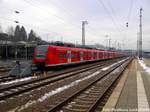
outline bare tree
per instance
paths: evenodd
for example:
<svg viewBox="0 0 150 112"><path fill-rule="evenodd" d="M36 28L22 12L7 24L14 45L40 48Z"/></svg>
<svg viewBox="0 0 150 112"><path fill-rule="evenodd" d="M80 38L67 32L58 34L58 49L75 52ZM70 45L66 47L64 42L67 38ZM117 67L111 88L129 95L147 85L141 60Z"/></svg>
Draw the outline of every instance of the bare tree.
<svg viewBox="0 0 150 112"><path fill-rule="evenodd" d="M14 33L15 31L13 26L9 26L6 30L6 33L11 36L14 36Z"/></svg>
<svg viewBox="0 0 150 112"><path fill-rule="evenodd" d="M0 26L0 33L4 33L3 32L1 25Z"/></svg>

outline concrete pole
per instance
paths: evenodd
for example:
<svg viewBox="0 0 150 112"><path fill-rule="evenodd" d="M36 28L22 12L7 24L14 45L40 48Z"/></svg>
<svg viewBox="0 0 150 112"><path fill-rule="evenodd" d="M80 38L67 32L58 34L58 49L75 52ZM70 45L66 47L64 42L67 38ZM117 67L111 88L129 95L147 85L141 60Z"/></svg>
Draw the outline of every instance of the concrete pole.
<svg viewBox="0 0 150 112"><path fill-rule="evenodd" d="M111 38L108 39L109 43L109 51L111 47Z"/></svg>
<svg viewBox="0 0 150 112"><path fill-rule="evenodd" d="M139 33L140 31L139 40L139 57L141 60L142 56L142 10L144 9L140 8L140 20L139 31L140 29Z"/></svg>
<svg viewBox="0 0 150 112"><path fill-rule="evenodd" d="M85 24L89 24L88 23L87 21L82 21L82 45L85 46Z"/></svg>
<svg viewBox="0 0 150 112"><path fill-rule="evenodd" d="M137 55L139 58L139 31L137 34Z"/></svg>
<svg viewBox="0 0 150 112"><path fill-rule="evenodd" d="M108 36L109 35L105 35L106 39L106 47L105 45L106 50L108 50L107 46L108 40L107 42Z"/></svg>

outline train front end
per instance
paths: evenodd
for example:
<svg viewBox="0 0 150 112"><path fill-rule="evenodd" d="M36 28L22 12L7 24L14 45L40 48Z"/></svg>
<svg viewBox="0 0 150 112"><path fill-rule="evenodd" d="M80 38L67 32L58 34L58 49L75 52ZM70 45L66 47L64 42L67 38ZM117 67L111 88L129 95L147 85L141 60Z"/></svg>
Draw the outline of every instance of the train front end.
<svg viewBox="0 0 150 112"><path fill-rule="evenodd" d="M41 46L37 46L35 49L33 59L33 64L37 66L37 67L44 68L45 66L46 59L48 50L48 45L39 45Z"/></svg>

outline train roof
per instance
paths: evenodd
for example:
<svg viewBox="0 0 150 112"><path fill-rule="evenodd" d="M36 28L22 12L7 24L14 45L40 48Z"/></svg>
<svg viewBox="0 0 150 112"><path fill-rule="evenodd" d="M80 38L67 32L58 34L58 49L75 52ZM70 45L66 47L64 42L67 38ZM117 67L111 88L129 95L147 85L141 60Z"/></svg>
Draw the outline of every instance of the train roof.
<svg viewBox="0 0 150 112"><path fill-rule="evenodd" d="M116 51L106 51L98 49L92 49L84 48L70 47L63 46L51 45L40 45L38 46L42 46L47 47L45 46L50 47L60 49L65 49L63 48L67 49L78 50L82 50L80 49L87 51L88 50L92 50L96 52L97 51L104 52L108 52L112 53Z"/></svg>
<svg viewBox="0 0 150 112"><path fill-rule="evenodd" d="M52 42L48 43L48 45L61 46L65 47L78 48L90 49L94 49L99 50L99 49L93 46L88 45L84 45L84 46L79 44L75 44L77 45L70 43L58 41L54 41L56 42ZM102 49L101 48L101 50L102 50Z"/></svg>

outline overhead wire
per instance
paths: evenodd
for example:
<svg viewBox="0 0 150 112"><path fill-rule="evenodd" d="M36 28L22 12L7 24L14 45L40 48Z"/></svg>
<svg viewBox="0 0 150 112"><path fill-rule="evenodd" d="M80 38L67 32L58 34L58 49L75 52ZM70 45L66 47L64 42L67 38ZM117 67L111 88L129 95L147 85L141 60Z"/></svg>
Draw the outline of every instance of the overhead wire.
<svg viewBox="0 0 150 112"><path fill-rule="evenodd" d="M70 13L61 5L62 6L58 8L64 9L62 10L65 12L70 18L70 16L74 18L74 16ZM76 24L70 23L71 24L76 27L76 28L81 29L81 26L77 26ZM53 4L54 6L55 4L53 2L49 1L46 2ZM91 28L89 25L88 28L89 28L93 31L95 32L96 31L92 29L94 28ZM38 2L39 5L41 3L37 0L34 0ZM94 34L93 34L93 35L97 36ZM56 5L55 7L57 8Z"/></svg>
<svg viewBox="0 0 150 112"><path fill-rule="evenodd" d="M52 13L48 10L44 8L39 6L39 5L41 5L36 2L31 0L27 1L29 0L22 0L24 1L32 6L33 6L39 9L44 11L45 12L46 12L51 15L55 17L62 22L65 23L64 19L60 17L55 14Z"/></svg>
<svg viewBox="0 0 150 112"><path fill-rule="evenodd" d="M129 9L127 20L129 23L131 16L132 10L133 8L134 0L131 0L130 4Z"/></svg>
<svg viewBox="0 0 150 112"><path fill-rule="evenodd" d="M121 28L122 26L120 22L119 23L120 19L121 18L117 18L119 17L117 16L115 11L110 2L108 4L110 9L111 9L112 14L117 21L118 24Z"/></svg>
<svg viewBox="0 0 150 112"><path fill-rule="evenodd" d="M105 5L103 1L101 0L97 0L100 5L102 5L102 6L107 14L111 20L115 27L118 32L121 32L117 25L117 24L114 19L107 7Z"/></svg>
<svg viewBox="0 0 150 112"><path fill-rule="evenodd" d="M39 3L34 1L34 3L32 0L28 1L30 0L24 0L24 1L33 6L43 10L44 11L45 11L49 14L50 14L55 17L59 19L61 22L65 23L65 20L62 18L52 13L46 9L44 8L42 8L38 5L41 5ZM91 26L88 27L91 29L93 30L91 31L96 31L92 28L91 27ZM112 16L112 20L115 25L115 20L114 22L113 18ZM70 15L69 13L68 15ZM66 12L66 11L65 10L65 12Z"/></svg>
<svg viewBox="0 0 150 112"><path fill-rule="evenodd" d="M30 1L26 0L24 0L25 2L32 6L36 7L41 10L41 8L39 5L41 5L39 3L31 0ZM45 11L53 16L57 18L62 22L65 23L65 20L62 18L61 18L58 16L54 14L53 14L44 8L42 8L43 11ZM65 9L64 7L63 10L65 10L65 14L66 13L70 16L74 16L72 14L68 13ZM26 24L27 26L31 26L37 29L37 27L36 25L36 27L32 25ZM14 21L9 19L9 23L10 22L14 22ZM19 23L25 24L26 23L22 23L20 20ZM91 29L92 29L90 26L87 26ZM5 18L5 20L8 20L8 19ZM80 28L82 27L80 26L79 26ZM38 28L38 29L42 29L40 28ZM74 24L73 26L75 26ZM43 31L45 31L44 29ZM95 30L91 30L93 31ZM78 29L79 29L79 28L78 27ZM51 30L51 32L52 32L52 31ZM95 34L94 33L94 35L95 35Z"/></svg>
<svg viewBox="0 0 150 112"><path fill-rule="evenodd" d="M64 12L68 15L76 19L78 19L79 22L80 20L73 15L71 14L73 13L69 13L61 3L61 7L59 8L63 9ZM89 24L88 26L88 30L89 28L91 32L92 30L93 33L91 33L92 35L100 37L100 35L96 35L96 30L96 29L91 26L91 24ZM51 3L54 5L56 5L54 3L49 0L47 1ZM93 34L94 32L95 32L95 34ZM59 3L60 3L60 2L59 1ZM80 26L79 25L79 27L80 27Z"/></svg>
<svg viewBox="0 0 150 112"><path fill-rule="evenodd" d="M0 19L11 22L12 23L17 24L14 22L19 22L19 24L23 24L27 26L28 28L29 26L34 28L37 29L38 29L45 32L55 33L57 32L51 31L46 29L40 28L37 26L29 24L24 23L19 20L20 21L16 20L10 19L4 17L0 17ZM8 8L4 8L7 10L11 11L12 12L16 11L16 10ZM20 13L21 12L22 13L20 9L19 12ZM18 11L18 10L17 9L17 11ZM21 15L22 15L23 14L21 14ZM47 30L47 31L46 32L46 30Z"/></svg>
<svg viewBox="0 0 150 112"><path fill-rule="evenodd" d="M61 22L66 25L66 20L63 18L51 13L50 11L46 9L39 6L40 4L40 2L36 1L37 2L30 0L31 1L25 0L24 1L30 5L35 7L41 10L41 9L51 15L59 19L60 21ZM72 24L72 26L77 28L78 29L80 28L78 27L77 26ZM70 22L69 24L71 24Z"/></svg>
<svg viewBox="0 0 150 112"><path fill-rule="evenodd" d="M64 20L56 15L53 14L49 12L49 11L42 8L43 10L49 13L54 16L60 20L61 20L61 22L65 23L65 20ZM31 0L30 1L29 3L29 1L25 0L24 1L32 6L36 7L41 10L41 7L38 6L32 3L31 4ZM9 19L10 22L12 22L14 21ZM35 29L36 28L38 27L36 27L32 25ZM7 20L6 17L5 20ZM20 20L19 23L21 23ZM37 28L39 29L41 29L41 28ZM25 24L24 22L23 24ZM36 2L36 4L37 4L37 3ZM26 25L27 25L27 24L26 23ZM28 25L29 27L29 24ZM52 31L51 30L51 32L52 32Z"/></svg>
<svg viewBox="0 0 150 112"><path fill-rule="evenodd" d="M43 30L41 31L48 32L55 33L56 34L58 32L54 32L46 29L40 28L37 26L29 24L24 23L19 21L19 23L15 23L15 21L14 20L2 17L0 17L0 19L4 19L3 20L11 22L15 24L21 25L21 24L26 26L30 28L33 27L36 29ZM47 30L48 31L46 31L46 30Z"/></svg>

